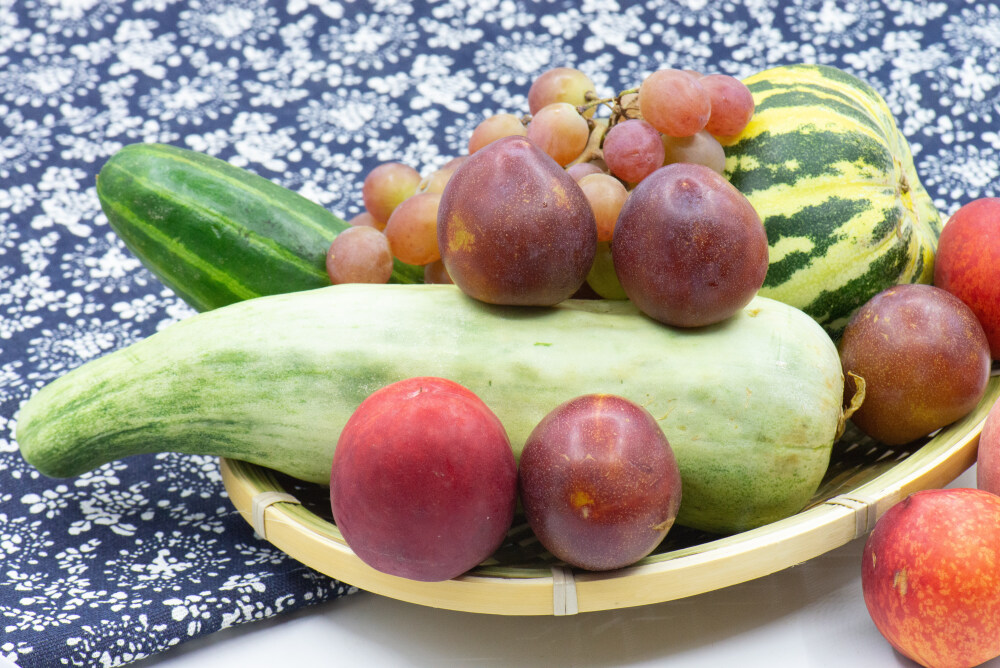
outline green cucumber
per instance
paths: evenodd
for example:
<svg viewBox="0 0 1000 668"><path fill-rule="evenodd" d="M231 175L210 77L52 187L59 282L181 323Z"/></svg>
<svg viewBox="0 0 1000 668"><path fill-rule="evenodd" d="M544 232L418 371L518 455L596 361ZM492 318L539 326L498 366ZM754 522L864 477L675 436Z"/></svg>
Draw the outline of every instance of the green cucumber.
<svg viewBox="0 0 1000 668"><path fill-rule="evenodd" d="M198 311L206 311L250 298L319 288L331 284L325 269L325 255L332 241L348 224L320 205L276 183L213 157L194 151L161 144L131 144L120 149L103 166L97 178L97 195L112 228L144 265L179 296ZM423 268L395 261L391 283L423 283Z"/></svg>
<svg viewBox="0 0 1000 668"><path fill-rule="evenodd" d="M551 308L503 307L476 302L451 285L339 285L312 291L254 299L190 317L128 347L89 362L45 386L19 411L17 438L24 458L46 476L70 477L128 455L165 451L219 455L267 466L307 481L327 484L340 429L363 399L380 387L411 376L439 376L459 382L480 396L504 423L517 455L535 424L559 403L586 393L614 393L642 404L659 420L678 459L684 482L679 523L711 531L732 532L764 524L800 511L817 488L825 472L842 413L843 378L836 348L824 330L801 310L760 297L728 321L698 330L670 329L640 314L629 301L569 300Z"/></svg>

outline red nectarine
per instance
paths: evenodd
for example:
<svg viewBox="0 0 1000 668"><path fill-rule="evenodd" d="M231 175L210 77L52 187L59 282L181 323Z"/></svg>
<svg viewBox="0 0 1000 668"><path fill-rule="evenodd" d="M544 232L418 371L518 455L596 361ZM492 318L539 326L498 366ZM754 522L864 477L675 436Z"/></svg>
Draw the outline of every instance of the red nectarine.
<svg viewBox="0 0 1000 668"><path fill-rule="evenodd" d="M1000 359L1000 198L991 197L975 200L963 206L949 219L941 234L935 261L934 284L954 294L969 306L981 323L988 338L993 359Z"/></svg>
<svg viewBox="0 0 1000 668"><path fill-rule="evenodd" d="M499 547L512 522L516 503L517 466L504 428L493 412L473 392L447 379L422 377L403 380L380 389L364 400L347 422L336 445L331 472L331 506L336 523L349 547L363 562L383 572L415 580L436 581L454 578L485 560Z"/></svg>
<svg viewBox="0 0 1000 668"><path fill-rule="evenodd" d="M970 668L1000 655L1000 497L985 491L973 489L938 489L914 493L888 510L877 523L863 548L862 585L865 603L878 630L899 652L923 665L938 668Z"/></svg>
<svg viewBox="0 0 1000 668"><path fill-rule="evenodd" d="M990 409L979 439L977 459L977 488L1000 495L1000 401L996 401Z"/></svg>

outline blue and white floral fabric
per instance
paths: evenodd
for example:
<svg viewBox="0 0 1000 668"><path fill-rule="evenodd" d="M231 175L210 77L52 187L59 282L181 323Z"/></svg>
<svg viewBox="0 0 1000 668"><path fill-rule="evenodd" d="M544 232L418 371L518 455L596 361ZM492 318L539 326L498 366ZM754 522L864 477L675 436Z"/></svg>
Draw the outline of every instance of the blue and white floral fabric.
<svg viewBox="0 0 1000 668"><path fill-rule="evenodd" d="M95 175L105 160L125 143L163 141L218 156L290 187L346 218L359 210L362 175L379 162L401 159L425 173L463 151L471 131L485 113L525 111L528 84L550 66L571 65L586 71L605 93L635 86L646 73L665 65L742 76L790 61L831 64L859 75L884 95L913 147L919 174L945 217L973 198L1000 195L1000 6L964 0L788 0L648 0L636 4L610 0L286 0L0 0L0 656L24 666L120 666L207 633L341 596L350 588L299 565L257 537L228 503L214 458L171 454L139 456L70 480L46 480L21 459L14 436L18 408L34 390L73 367L149 335L193 313L131 256L109 228L95 196Z"/></svg>

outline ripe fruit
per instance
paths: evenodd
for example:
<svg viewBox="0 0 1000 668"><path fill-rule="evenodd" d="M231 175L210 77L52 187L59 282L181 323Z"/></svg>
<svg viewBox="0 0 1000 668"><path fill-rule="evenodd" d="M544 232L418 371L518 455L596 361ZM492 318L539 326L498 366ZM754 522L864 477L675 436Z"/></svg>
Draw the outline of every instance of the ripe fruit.
<svg viewBox="0 0 1000 668"><path fill-rule="evenodd" d="M637 183L664 164L664 146L659 132L648 122L637 118L615 124L606 134L603 145L603 156L611 173L622 180L631 183Z"/></svg>
<svg viewBox="0 0 1000 668"><path fill-rule="evenodd" d="M354 283L387 283L392 275L393 260L389 242L385 235L374 227L359 225L347 229L340 233L331 244L326 256L325 264L328 275L333 284Z"/></svg>
<svg viewBox="0 0 1000 668"><path fill-rule="evenodd" d="M468 156L459 156L461 157L451 159L443 166L428 175L421 180L416 190L416 194L427 193L441 193L453 173Z"/></svg>
<svg viewBox="0 0 1000 668"><path fill-rule="evenodd" d="M587 199L594 214L597 227L597 238L599 242L606 242L611 240L619 214L628 196L625 186L617 179L608 174L596 173L581 177L577 182Z"/></svg>
<svg viewBox="0 0 1000 668"><path fill-rule="evenodd" d="M453 282L447 272L442 260L439 259L424 266L424 283L431 284L452 284Z"/></svg>
<svg viewBox="0 0 1000 668"><path fill-rule="evenodd" d="M983 331L971 310L953 295L939 288L921 284L904 284L882 291L860 308L846 326L839 347L845 378L845 401L857 391L849 372L865 379L865 400L851 418L858 428L874 439L890 445L908 443L958 419L975 408L985 391L991 368L989 346Z"/></svg>
<svg viewBox="0 0 1000 668"><path fill-rule="evenodd" d="M643 407L613 394L584 395L564 403L545 416L529 436L521 455L519 470L520 496L527 520L541 544L555 556L572 565L592 570L606 570L627 566L647 555L660 543L674 522L681 500L681 477L672 449L655 419Z"/></svg>
<svg viewBox="0 0 1000 668"><path fill-rule="evenodd" d="M502 113L490 116L481 121L474 130L468 142L468 153L472 154L484 146L504 136L524 136L528 133L526 128L519 118L512 114Z"/></svg>
<svg viewBox="0 0 1000 668"><path fill-rule="evenodd" d="M720 174L724 172L726 160L725 151L717 139L703 129L702 131L687 137L672 137L662 136L662 142L664 149L664 164L671 164L679 162L685 162L705 165Z"/></svg>
<svg viewBox="0 0 1000 668"><path fill-rule="evenodd" d="M565 67L556 67L545 72L535 79L528 91L528 101L530 114L534 114L547 105L557 102L564 102L576 107L586 104L586 93L595 91L595 85L587 75L577 69ZM588 117L593 115L594 109L589 109L587 113Z"/></svg>
<svg viewBox="0 0 1000 668"><path fill-rule="evenodd" d="M992 359L1000 359L1000 198L993 197L975 200L963 206L951 217L941 233L934 268L934 284L958 297L972 310L982 325L990 344Z"/></svg>
<svg viewBox="0 0 1000 668"><path fill-rule="evenodd" d="M347 421L336 446L331 471L331 505L335 521L348 545L365 563L382 572L416 580L437 581L451 579L478 565L498 548L511 524L516 503L516 464L504 427L490 409L473 393L459 384L442 378L420 377L392 383L368 396Z"/></svg>
<svg viewBox="0 0 1000 668"><path fill-rule="evenodd" d="M363 180L362 195L365 208L373 216L379 227L384 227L394 209L405 200L414 194L421 180L419 173L410 166L395 161L376 166Z"/></svg>
<svg viewBox="0 0 1000 668"><path fill-rule="evenodd" d="M586 283L601 298L613 300L626 300L627 296L622 288L614 267L610 241L598 241L594 262L588 274Z"/></svg>
<svg viewBox="0 0 1000 668"><path fill-rule="evenodd" d="M441 195L433 192L417 193L404 201L393 211L384 229L384 233L389 242L394 256L403 262L414 265L425 265L441 258L437 240L437 216Z"/></svg>
<svg viewBox="0 0 1000 668"><path fill-rule="evenodd" d="M380 223L366 210L355 215L347 221L350 226L361 226L372 227L379 230L383 229L385 225L384 223Z"/></svg>
<svg viewBox="0 0 1000 668"><path fill-rule="evenodd" d="M985 491L970 489L940 489L914 493L888 510L876 525L863 550L862 586L865 603L878 630L900 653L925 666L940 668L971 668L1000 655L1000 561L997 554L1000 543L1000 498Z"/></svg>
<svg viewBox="0 0 1000 668"><path fill-rule="evenodd" d="M699 83L706 89L711 101L711 115L704 129L714 136L728 137L737 135L746 127L753 115L755 108L754 100L750 91L742 81L726 74L712 74L700 78Z"/></svg>
<svg viewBox="0 0 1000 668"><path fill-rule="evenodd" d="M644 313L666 324L683 327L703 326L724 320L738 311L752 299L763 283L768 265L768 243L760 218L745 197L722 176L702 164L675 163L661 168L646 178L631 192L622 209L614 233L612 252L616 273L626 294Z"/></svg>
<svg viewBox="0 0 1000 668"><path fill-rule="evenodd" d="M526 130L526 136L560 165L565 166L579 156L586 146L590 132L587 122L572 104L557 102L548 105L539 110L532 118Z"/></svg>
<svg viewBox="0 0 1000 668"><path fill-rule="evenodd" d="M578 182L582 180L586 176L594 174L602 174L604 172L600 166L592 162L580 162L572 165L566 168L567 173Z"/></svg>
<svg viewBox="0 0 1000 668"><path fill-rule="evenodd" d="M980 435L977 459L977 488L1000 495L1000 399L992 405Z"/></svg>
<svg viewBox="0 0 1000 668"><path fill-rule="evenodd" d="M551 305L570 297L583 283L594 259L597 232L594 216L586 197L571 176L529 140L522 137L504 137L477 151L455 172L442 194L438 218L438 242L444 264L454 283L468 295L485 302L497 304Z"/></svg>
<svg viewBox="0 0 1000 668"><path fill-rule="evenodd" d="M708 93L697 77L685 71L673 69L661 69L649 75L640 85L638 96L639 107L643 118L660 132L666 135L676 137L693 135L703 129L710 118L711 110L711 101Z"/></svg>

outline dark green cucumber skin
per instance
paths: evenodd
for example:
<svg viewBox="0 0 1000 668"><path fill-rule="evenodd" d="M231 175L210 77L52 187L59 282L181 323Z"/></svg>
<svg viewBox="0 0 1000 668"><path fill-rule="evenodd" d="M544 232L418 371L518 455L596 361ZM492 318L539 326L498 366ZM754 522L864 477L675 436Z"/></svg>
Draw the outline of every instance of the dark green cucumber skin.
<svg viewBox="0 0 1000 668"><path fill-rule="evenodd" d="M97 195L112 228L136 257L176 294L198 311L207 311L250 298L307 290L330 285L324 261L331 242L349 225L322 206L270 180L200 152L162 144L141 143L124 146L107 161L97 176ZM396 262L390 283L423 283L423 268Z"/></svg>

